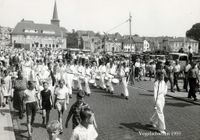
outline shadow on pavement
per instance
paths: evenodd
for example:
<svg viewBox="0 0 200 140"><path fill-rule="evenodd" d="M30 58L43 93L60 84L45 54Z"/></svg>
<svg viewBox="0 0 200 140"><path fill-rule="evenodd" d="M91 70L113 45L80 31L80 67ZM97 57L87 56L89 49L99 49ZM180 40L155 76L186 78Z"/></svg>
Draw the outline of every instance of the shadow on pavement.
<svg viewBox="0 0 200 140"><path fill-rule="evenodd" d="M101 96L106 96L112 98L116 98L121 99L125 100L124 99L122 96L111 94L105 94L107 95L103 95Z"/></svg>
<svg viewBox="0 0 200 140"><path fill-rule="evenodd" d="M13 130L14 132L13 127L9 127L11 126L8 127L4 127L5 132L6 131L10 131L13 132Z"/></svg>
<svg viewBox="0 0 200 140"><path fill-rule="evenodd" d="M145 94L141 93L138 95L145 96L155 96L152 94Z"/></svg>
<svg viewBox="0 0 200 140"><path fill-rule="evenodd" d="M5 113L10 113L10 110L8 109L0 109L0 112Z"/></svg>
<svg viewBox="0 0 200 140"><path fill-rule="evenodd" d="M119 124L133 130L135 132L139 132L139 130L144 130L148 131L157 132L157 130L156 130L149 125L150 124L145 124L145 125L138 122L133 122L135 123L121 123Z"/></svg>
<svg viewBox="0 0 200 140"><path fill-rule="evenodd" d="M172 106L181 107L191 106L191 104L187 103L180 102L176 103L172 103L166 102L166 105Z"/></svg>
<svg viewBox="0 0 200 140"><path fill-rule="evenodd" d="M15 132L16 140L22 140L26 139L26 140L30 137L26 136L27 135L27 131L28 130L15 130ZM26 134L22 134L25 133L26 133Z"/></svg>
<svg viewBox="0 0 200 140"><path fill-rule="evenodd" d="M36 128L42 127L40 128L46 128L44 127L46 126L41 123L36 123L34 122L32 126ZM22 126L27 126L27 123L21 123Z"/></svg>

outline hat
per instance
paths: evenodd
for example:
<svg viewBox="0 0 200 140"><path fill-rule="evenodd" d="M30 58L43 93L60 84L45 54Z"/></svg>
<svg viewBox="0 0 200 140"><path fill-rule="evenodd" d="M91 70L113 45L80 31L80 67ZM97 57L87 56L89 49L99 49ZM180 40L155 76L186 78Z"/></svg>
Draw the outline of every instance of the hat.
<svg viewBox="0 0 200 140"><path fill-rule="evenodd" d="M77 97L84 98L85 94L84 91L80 90L77 94Z"/></svg>

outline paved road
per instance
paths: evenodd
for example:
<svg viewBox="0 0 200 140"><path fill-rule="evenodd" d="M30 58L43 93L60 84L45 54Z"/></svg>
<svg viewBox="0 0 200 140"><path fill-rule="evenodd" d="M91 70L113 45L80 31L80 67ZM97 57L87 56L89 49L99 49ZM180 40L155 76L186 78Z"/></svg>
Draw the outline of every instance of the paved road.
<svg viewBox="0 0 200 140"><path fill-rule="evenodd" d="M130 96L128 100L123 99L117 95L111 95L99 89L92 89L92 96L86 97L86 101L93 109L95 113L98 126L98 131L99 135L98 140L158 140L162 139L165 140L200 140L200 123L199 118L200 114L200 110L199 106L172 98L166 97L165 115L167 131L168 136L161 136L153 129L147 126L150 118L153 112L153 97L152 88L147 91L142 90L133 87L129 87ZM42 118L41 114L42 113L38 112L34 126L33 140L48 140L46 129L41 126ZM14 127L16 134L17 140L22 140L27 139L26 123L26 119L20 120L14 115ZM59 136L62 140L69 140L72 131L71 126L71 122L70 120L69 128L64 130L63 134ZM52 110L50 118L52 120L57 119L57 114L56 110ZM70 105L75 102L75 94L70 101ZM68 112L67 110L64 115L64 119L65 121ZM150 83L147 81L143 86L148 86ZM119 87L115 89L119 92Z"/></svg>

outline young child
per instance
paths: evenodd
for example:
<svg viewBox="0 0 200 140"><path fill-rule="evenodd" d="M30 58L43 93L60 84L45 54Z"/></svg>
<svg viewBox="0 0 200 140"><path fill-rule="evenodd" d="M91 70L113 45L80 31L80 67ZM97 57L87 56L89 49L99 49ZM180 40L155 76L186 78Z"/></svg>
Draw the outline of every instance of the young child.
<svg viewBox="0 0 200 140"><path fill-rule="evenodd" d="M88 104L87 105L84 101L84 97L85 95L84 91L79 91L77 94L77 100L71 107L68 115L66 121L65 125L66 129L68 127L68 123L71 117L72 117L72 129L73 129L77 126L78 126L81 120L80 117L80 111L85 108L88 108L89 107Z"/></svg>
<svg viewBox="0 0 200 140"><path fill-rule="evenodd" d="M2 97L2 105L4 108L7 103L8 105L8 98L9 96L8 92L5 81L4 79L1 79L1 83L0 90Z"/></svg>
<svg viewBox="0 0 200 140"><path fill-rule="evenodd" d="M84 108L86 109L81 110L80 115L81 121L79 125L75 127L75 128L72 133L71 139L69 140L81 140L79 139L86 140L96 140L96 139L98 136L98 134L94 126L94 117L93 112L88 108Z"/></svg>
<svg viewBox="0 0 200 140"><path fill-rule="evenodd" d="M153 127L157 127L159 132L162 134L166 134L165 129L166 129L164 115L163 111L165 103L165 96L167 93L167 88L168 90L166 82L164 80L164 74L161 70L157 72L157 78L154 84L154 95L155 103L154 107L155 111L153 115L150 120L150 122Z"/></svg>
<svg viewBox="0 0 200 140"><path fill-rule="evenodd" d="M49 136L49 140L60 140L57 136L59 135L60 131L62 128L61 129L61 124L58 122L60 121L54 120L50 122L47 126L47 131Z"/></svg>
<svg viewBox="0 0 200 140"><path fill-rule="evenodd" d="M43 120L42 124L44 125L44 123L47 127L48 121L49 123L49 118L50 110L52 109L53 103L52 95L51 91L48 87L48 82L43 82L43 87L44 89L40 92L41 98L40 102L41 101L40 105L41 103L42 107L42 116ZM45 118L46 118L46 122L45 123Z"/></svg>
<svg viewBox="0 0 200 140"><path fill-rule="evenodd" d="M0 93L0 108L3 107L5 107L4 100L3 92L1 90ZM4 112L0 110L0 112L2 115L6 115L3 113Z"/></svg>
<svg viewBox="0 0 200 140"><path fill-rule="evenodd" d="M34 122L35 118L35 117L37 110L38 105L37 104L38 98L38 94L36 90L35 89L35 85L34 81L28 81L28 89L24 91L24 98L26 99L24 99L26 107L27 123L28 133L30 138L32 135L32 130L33 132L32 126Z"/></svg>

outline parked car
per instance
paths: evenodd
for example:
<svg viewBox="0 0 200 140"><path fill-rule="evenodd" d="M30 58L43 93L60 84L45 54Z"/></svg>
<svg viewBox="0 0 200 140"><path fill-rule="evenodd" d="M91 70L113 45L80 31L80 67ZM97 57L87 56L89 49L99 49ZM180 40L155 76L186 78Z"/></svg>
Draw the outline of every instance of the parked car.
<svg viewBox="0 0 200 140"><path fill-rule="evenodd" d="M186 64L186 63L188 60L188 54L182 53L170 53L168 57L170 61L171 59L175 65L175 61L178 60L179 60L180 65L181 67L181 71L185 69L184 68Z"/></svg>
<svg viewBox="0 0 200 140"><path fill-rule="evenodd" d="M194 55L192 58L193 62L200 63L200 55Z"/></svg>

